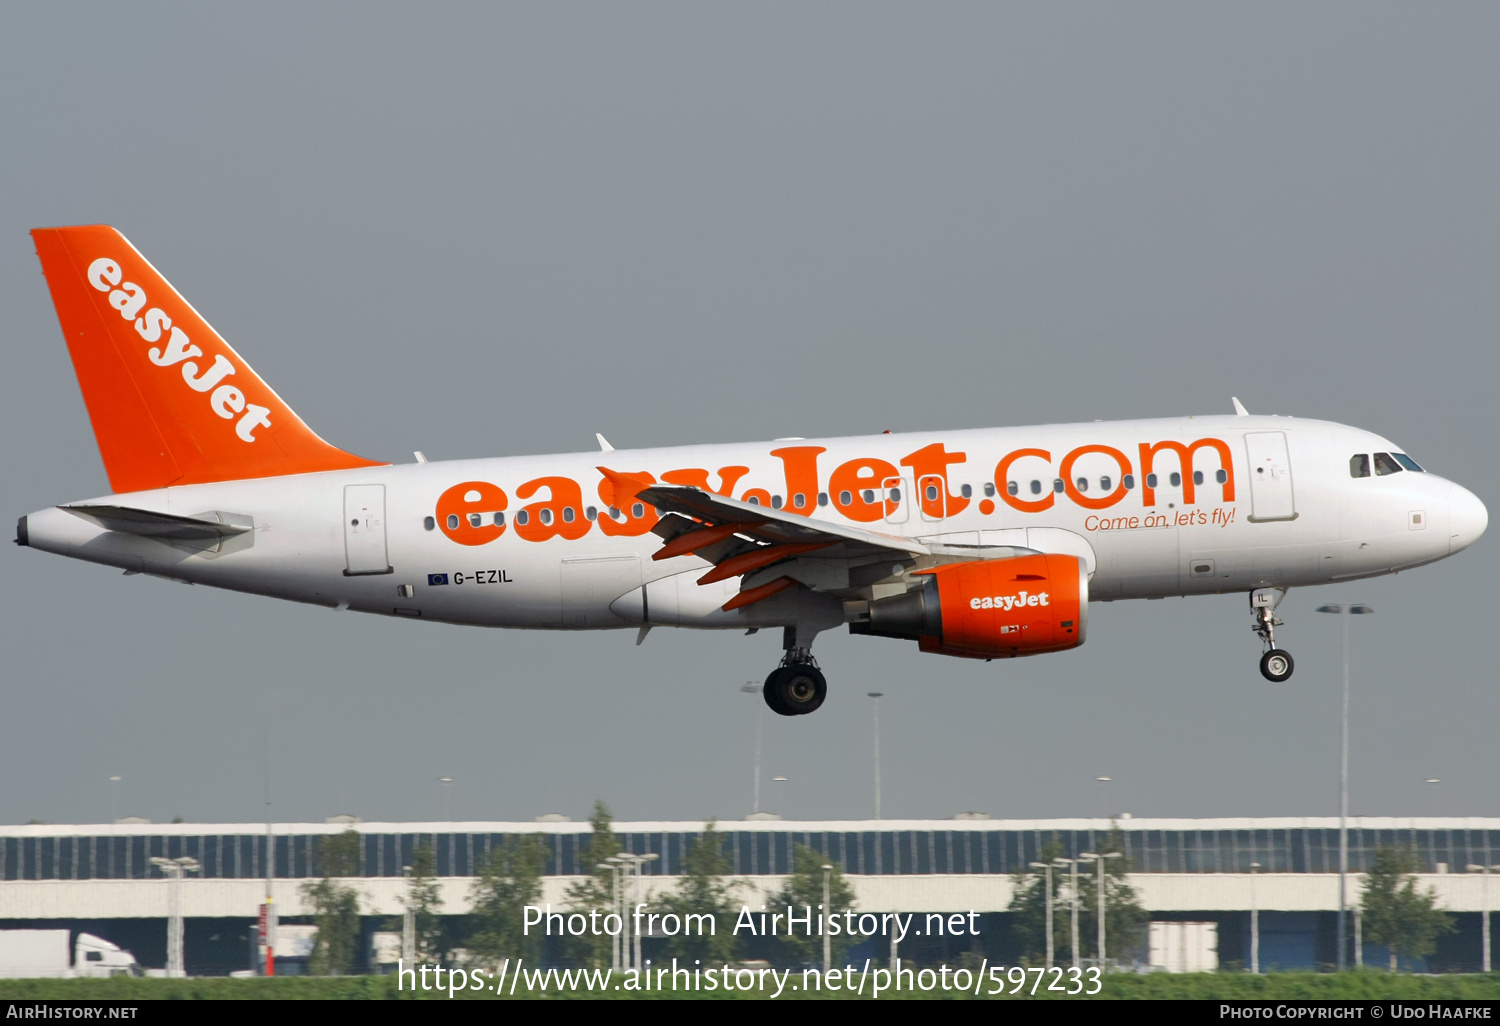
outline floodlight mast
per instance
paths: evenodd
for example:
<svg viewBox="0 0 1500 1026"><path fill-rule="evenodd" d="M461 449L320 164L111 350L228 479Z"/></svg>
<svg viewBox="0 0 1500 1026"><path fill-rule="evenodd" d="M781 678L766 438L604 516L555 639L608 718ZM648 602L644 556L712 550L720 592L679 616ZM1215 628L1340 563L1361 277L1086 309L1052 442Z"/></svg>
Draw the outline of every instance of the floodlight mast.
<svg viewBox="0 0 1500 1026"><path fill-rule="evenodd" d="M1259 976L1259 929L1258 908L1257 877L1261 864L1253 861L1250 865L1251 881L1251 973Z"/></svg>
<svg viewBox="0 0 1500 1026"><path fill-rule="evenodd" d="M1482 918L1482 971L1487 974L1492 971L1491 950L1490 897L1488 878L1491 872L1500 871L1500 865L1479 865L1471 864L1466 866L1466 872L1480 872L1482 876L1482 896L1481 900Z"/></svg>
<svg viewBox="0 0 1500 1026"><path fill-rule="evenodd" d="M1348 847L1347 838L1350 673L1349 664L1349 616L1374 613L1373 607L1359 603L1344 605L1332 603L1317 608L1317 612L1339 615L1342 628L1342 679L1339 844L1339 898L1337 928L1337 969L1342 972L1346 967L1346 944Z"/></svg>
<svg viewBox="0 0 1500 1026"><path fill-rule="evenodd" d="M822 936L822 949L823 971L825 976L829 973L831 965L831 951L829 926L831 911L831 872L834 867L830 864L824 864L822 868L823 872L823 885Z"/></svg>
<svg viewBox="0 0 1500 1026"><path fill-rule="evenodd" d="M412 899L410 876L412 867L407 865L402 867L403 878L407 884L404 904L402 938L402 957L407 965L416 966L416 937L415 910Z"/></svg>
<svg viewBox="0 0 1500 1026"><path fill-rule="evenodd" d="M873 701L873 759L874 781L874 810L875 820L879 821L882 817L881 798L880 732L879 700L885 696L883 692L874 691L866 693Z"/></svg>
<svg viewBox="0 0 1500 1026"><path fill-rule="evenodd" d="M622 901L621 872L624 860L619 854L606 858L597 868L612 871L612 908L620 920L620 929L611 936L612 954L612 969L618 971L624 969L625 949L625 919Z"/></svg>
<svg viewBox="0 0 1500 1026"><path fill-rule="evenodd" d="M149 862L160 869L168 886L167 977L185 977L184 938L184 923L181 911L181 898L180 889L183 875L188 872L199 872L202 868L196 859L187 856L176 858L152 857Z"/></svg>
<svg viewBox="0 0 1500 1026"><path fill-rule="evenodd" d="M1070 867L1071 874L1069 903L1070 913L1070 944L1073 969L1079 969L1078 878L1078 860L1060 857L1052 864L1060 869Z"/></svg>
<svg viewBox="0 0 1500 1026"><path fill-rule="evenodd" d="M1051 971L1054 960L1053 919L1052 878L1052 863L1030 862L1029 867L1044 870L1045 926L1045 951L1046 955L1045 968Z"/></svg>
<svg viewBox="0 0 1500 1026"><path fill-rule="evenodd" d="M1105 860L1122 857L1120 852L1096 853L1085 853L1079 855L1080 860L1095 862L1098 872L1098 881L1096 890L1097 918L1097 940L1096 962L1102 973L1106 960L1106 914L1107 906L1106 899Z"/></svg>
<svg viewBox="0 0 1500 1026"><path fill-rule="evenodd" d="M761 810L760 792L761 780L761 761L763 716L761 710L757 710L756 717L756 727L754 748L752 802L752 814L758 814ZM748 681L739 688L742 693L761 695L764 686L754 681Z"/></svg>

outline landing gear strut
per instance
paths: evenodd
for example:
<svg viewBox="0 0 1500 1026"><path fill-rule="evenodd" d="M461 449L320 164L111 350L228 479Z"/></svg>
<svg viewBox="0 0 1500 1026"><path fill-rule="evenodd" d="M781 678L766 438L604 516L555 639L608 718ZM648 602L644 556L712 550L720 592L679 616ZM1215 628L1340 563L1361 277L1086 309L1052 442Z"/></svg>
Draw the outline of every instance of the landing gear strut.
<svg viewBox="0 0 1500 1026"><path fill-rule="evenodd" d="M1267 680L1278 683L1285 681L1293 674L1294 660L1286 650L1277 648L1274 636L1274 628L1284 622L1275 616L1275 609L1286 594L1286 589L1255 589L1250 594L1250 604L1255 621L1251 629L1259 635L1265 647L1265 651L1260 661L1260 671Z"/></svg>
<svg viewBox="0 0 1500 1026"><path fill-rule="evenodd" d="M827 683L809 650L788 644L781 665L766 678L762 691L765 702L774 712L784 716L804 715L816 711L827 697ZM793 633L788 630L789 643Z"/></svg>

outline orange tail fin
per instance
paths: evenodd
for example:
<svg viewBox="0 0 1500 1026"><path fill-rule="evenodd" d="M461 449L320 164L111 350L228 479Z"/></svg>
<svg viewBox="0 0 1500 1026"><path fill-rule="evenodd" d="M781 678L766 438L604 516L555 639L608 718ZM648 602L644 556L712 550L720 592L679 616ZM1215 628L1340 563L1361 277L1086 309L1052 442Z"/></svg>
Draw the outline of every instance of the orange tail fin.
<svg viewBox="0 0 1500 1026"><path fill-rule="evenodd" d="M32 233L113 491L121 493L178 485L384 465L340 450L319 438L119 232L107 225L35 229Z"/></svg>

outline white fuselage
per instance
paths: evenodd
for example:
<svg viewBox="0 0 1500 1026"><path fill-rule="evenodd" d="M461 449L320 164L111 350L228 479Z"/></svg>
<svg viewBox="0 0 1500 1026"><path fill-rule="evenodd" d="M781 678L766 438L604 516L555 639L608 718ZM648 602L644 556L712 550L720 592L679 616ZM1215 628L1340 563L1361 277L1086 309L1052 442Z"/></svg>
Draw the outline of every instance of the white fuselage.
<svg viewBox="0 0 1500 1026"><path fill-rule="evenodd" d="M828 521L955 546L1012 546L1079 555L1090 570L1089 597L1097 601L1305 586L1388 573L1443 558L1475 541L1487 525L1484 507L1469 491L1432 473L1410 471L1351 477L1350 457L1400 449L1370 432L1326 422L1263 416L1214 416L598 452L423 463L177 487L94 499L98 503L193 517L239 518L254 529L213 548L185 546L109 530L54 506L27 517L28 545L46 551L184 581L348 609L455 623L518 628L621 628L645 623L705 627L770 626L796 620L793 597L720 611L739 583L695 584L709 563L690 554L654 562L663 540L650 532L620 533L600 492L601 468L663 480L697 469L710 490L723 489L722 468L743 468L728 494ZM469 511L484 504L451 499L455 485L481 483L504 494L504 510ZM1189 467L1162 441L1193 447ZM1157 446L1148 472L1143 450ZM869 471L883 462L896 472Z"/></svg>

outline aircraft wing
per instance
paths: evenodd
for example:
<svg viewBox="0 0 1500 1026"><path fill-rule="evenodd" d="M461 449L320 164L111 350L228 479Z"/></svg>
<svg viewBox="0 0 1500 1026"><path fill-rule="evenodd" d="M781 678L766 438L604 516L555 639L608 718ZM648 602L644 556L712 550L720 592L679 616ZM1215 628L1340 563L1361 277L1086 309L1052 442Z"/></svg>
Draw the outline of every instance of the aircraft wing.
<svg viewBox="0 0 1500 1026"><path fill-rule="evenodd" d="M722 496L690 486L653 484L634 492L636 497L655 506L662 515L653 530L666 542L652 557L658 560L691 553L715 565L698 579L701 585L741 576L741 591L724 604L725 611L757 602L798 584L820 591L836 591L848 583L847 566L891 558L904 561L932 554L928 546L912 539L823 521ZM806 568L810 559L823 567L836 563L845 569L826 585Z"/></svg>
<svg viewBox="0 0 1500 1026"><path fill-rule="evenodd" d="M930 549L922 543L909 538L828 522L719 495L689 486L656 484L636 493L639 498L652 504L660 511L680 514L698 521L702 527L737 524L736 533L769 545L801 544L840 545L842 555L871 554L887 551L904 555L930 555Z"/></svg>

